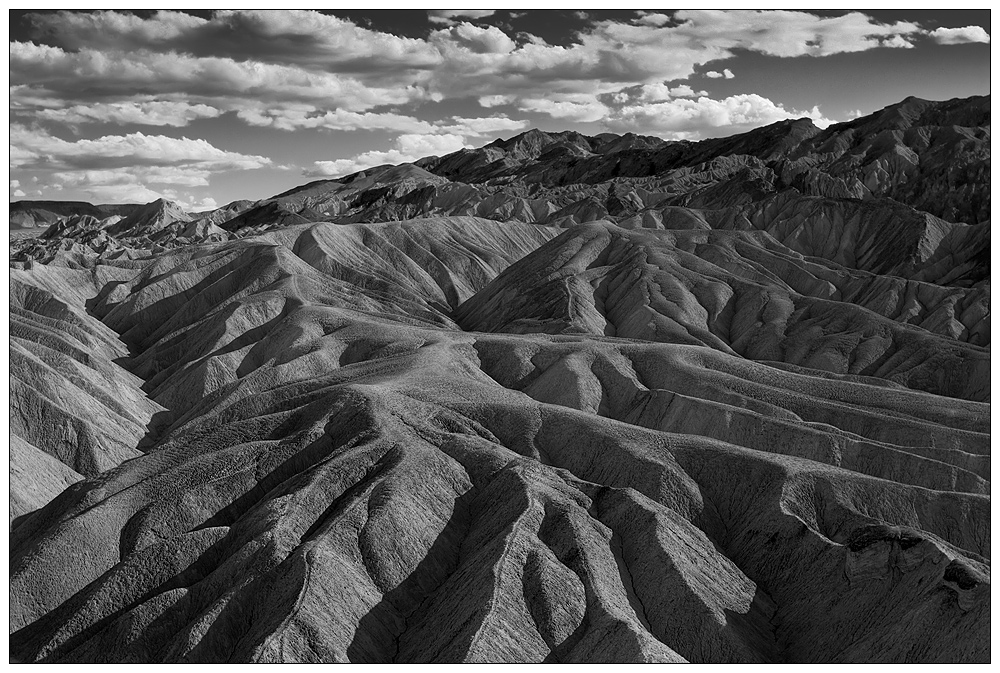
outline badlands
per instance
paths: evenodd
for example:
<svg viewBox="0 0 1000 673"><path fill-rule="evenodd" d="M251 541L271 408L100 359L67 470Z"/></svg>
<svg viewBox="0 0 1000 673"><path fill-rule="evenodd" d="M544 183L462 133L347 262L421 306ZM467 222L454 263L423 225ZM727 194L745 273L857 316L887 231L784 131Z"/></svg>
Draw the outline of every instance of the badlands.
<svg viewBox="0 0 1000 673"><path fill-rule="evenodd" d="M979 97L941 102L908 99L872 115L821 130L805 119L779 122L738 136L693 142L630 135L529 132L481 148L311 183L264 200L193 214L170 202L113 206L49 201L10 204L10 651L18 661L59 662L984 662L990 661L990 100Z"/></svg>

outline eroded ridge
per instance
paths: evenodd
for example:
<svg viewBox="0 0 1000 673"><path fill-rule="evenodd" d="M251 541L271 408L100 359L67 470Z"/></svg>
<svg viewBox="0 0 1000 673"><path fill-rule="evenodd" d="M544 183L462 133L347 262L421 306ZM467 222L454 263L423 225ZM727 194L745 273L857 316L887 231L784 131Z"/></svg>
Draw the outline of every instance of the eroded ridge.
<svg viewBox="0 0 1000 673"><path fill-rule="evenodd" d="M100 206L69 216L52 204L17 216L54 218L44 235L11 243L11 654L31 662L976 662L990 659L989 221L981 180L988 171L988 99L936 104L910 99L871 116L822 131L801 120L702 143L671 143L639 136L528 133L475 150L308 185L261 202L238 202L196 219L166 201L112 211ZM954 177L942 156L972 176L953 198L941 191Z"/></svg>

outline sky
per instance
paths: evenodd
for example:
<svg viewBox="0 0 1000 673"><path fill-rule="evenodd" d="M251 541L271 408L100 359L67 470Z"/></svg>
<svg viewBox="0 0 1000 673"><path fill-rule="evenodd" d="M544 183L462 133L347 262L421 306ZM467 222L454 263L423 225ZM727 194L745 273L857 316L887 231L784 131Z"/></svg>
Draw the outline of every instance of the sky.
<svg viewBox="0 0 1000 673"><path fill-rule="evenodd" d="M306 182L482 145L529 130L636 133L683 141L730 135L789 118L809 117L820 127L871 113L910 96L938 100L990 93L990 11L693 11L532 10L158 11L10 11L10 198L129 204L168 198L191 210L208 210L238 199L264 199Z"/></svg>

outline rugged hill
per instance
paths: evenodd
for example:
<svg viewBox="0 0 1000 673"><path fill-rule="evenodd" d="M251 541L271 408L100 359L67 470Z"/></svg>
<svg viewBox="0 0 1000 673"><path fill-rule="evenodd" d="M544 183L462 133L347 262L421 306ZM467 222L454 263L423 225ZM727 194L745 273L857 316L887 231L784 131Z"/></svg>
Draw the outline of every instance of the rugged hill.
<svg viewBox="0 0 1000 673"><path fill-rule="evenodd" d="M99 220L114 216L126 216L136 209L140 208L143 204L101 204L95 205L85 202L59 201L33 201L25 200L10 203L9 213L10 227L12 229L47 226L68 217L86 215Z"/></svg>
<svg viewBox="0 0 1000 673"><path fill-rule="evenodd" d="M11 654L20 660L53 662L500 662L973 662L990 658L989 220L988 98L936 103L912 100L823 132L800 120L731 138L680 144L639 136L528 133L478 149L307 185L259 202L233 204L196 219L160 201L113 222L82 214L56 222L40 237L11 242ZM963 198L926 197L950 179Z"/></svg>

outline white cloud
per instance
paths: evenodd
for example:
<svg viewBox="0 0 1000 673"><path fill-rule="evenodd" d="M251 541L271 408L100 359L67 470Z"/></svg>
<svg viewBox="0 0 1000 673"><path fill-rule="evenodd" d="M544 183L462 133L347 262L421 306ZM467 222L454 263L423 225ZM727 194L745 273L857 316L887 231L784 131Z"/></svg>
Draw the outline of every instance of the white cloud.
<svg viewBox="0 0 1000 673"><path fill-rule="evenodd" d="M503 116L476 118L453 117L449 120L427 121L411 116L388 113L361 113L338 110L331 112L321 112L311 105L302 105L295 107L288 106L272 109L264 109L249 107L240 111L237 116L252 126L269 126L284 130L293 130L307 128L320 128L338 131L367 130L381 130L401 133L430 135L435 134L482 135L500 131L524 128L528 123L521 120L513 120Z"/></svg>
<svg viewBox="0 0 1000 673"><path fill-rule="evenodd" d="M403 134L394 141L395 148L386 151L370 151L349 159L343 159L332 161L316 161L313 168L304 172L308 176L345 176L365 169L387 164L409 163L421 158L433 155L442 156L467 147L462 136L450 134L434 135Z"/></svg>
<svg viewBox="0 0 1000 673"><path fill-rule="evenodd" d="M425 39L403 37L361 27L348 20L309 10L282 11L217 11L209 20L166 10L144 18L122 12L56 12L31 19L52 46L10 42L11 103L15 119L38 119L69 124L99 121L175 126L226 112L237 112L245 123L283 128L374 128L407 134L432 134L424 120L408 116L400 106L459 97L476 97L483 108L507 105L569 121L595 121L607 116L606 102L624 103L623 90L640 86L642 101L689 97L697 93L673 93L661 83L682 81L741 50L782 57L821 56L880 48L910 48L915 37L929 33L913 22L882 23L858 11L825 18L804 11L688 10L671 13L641 12L631 21L600 21L579 25L569 44L550 45L539 37L520 33L515 38L496 26L469 22L493 15L495 10L444 10L428 13L435 27ZM931 30L930 37L944 44L990 40L982 27ZM720 78L733 78L732 70L710 69Z"/></svg>
<svg viewBox="0 0 1000 673"><path fill-rule="evenodd" d="M638 11L637 10L638 18L633 20L633 23L658 27L661 27L670 21L670 17L665 14L652 12Z"/></svg>
<svg viewBox="0 0 1000 673"><path fill-rule="evenodd" d="M293 130L307 128L321 128L340 131L361 129L372 130L382 130L411 133L432 133L435 127L432 123L410 116L391 113L354 112L341 109L323 112L314 106L305 104L297 106L287 105L267 109L247 107L237 113L238 118L253 126L270 126L284 130Z"/></svg>
<svg viewBox="0 0 1000 673"><path fill-rule="evenodd" d="M325 72L311 71L295 67L213 57L199 58L184 54L143 51L131 52L110 52L87 49L76 52L30 43L11 42L10 47L10 81L16 85L28 85L32 94L70 100L88 96L99 96L105 99L132 100L139 95L149 99L183 95L186 100L210 101L213 106L222 109L239 109L248 100L271 100L281 102L310 102L332 108L351 110L365 110L380 106L401 104L426 98L427 91L416 86L396 87L373 87L353 78Z"/></svg>
<svg viewBox="0 0 1000 673"><path fill-rule="evenodd" d="M438 124L436 132L441 133L465 136L480 136L494 134L499 132L519 130L527 127L529 123L524 120L516 120L501 116L478 118L465 118L456 116L451 118L451 124Z"/></svg>
<svg viewBox="0 0 1000 673"><path fill-rule="evenodd" d="M20 181L16 179L13 179L9 181L10 190L11 189L16 189L20 187Z"/></svg>
<svg viewBox="0 0 1000 673"><path fill-rule="evenodd" d="M118 168L141 166L184 166L209 170L242 170L260 168L271 163L268 158L221 150L202 139L174 138L166 136L134 133L123 136L104 136L96 138L66 141L40 129L30 129L18 123L10 126L11 165L18 168L93 169Z"/></svg>
<svg viewBox="0 0 1000 673"><path fill-rule="evenodd" d="M488 95L484 96L481 96L477 99L481 107L489 108L512 104L516 100L516 96L512 95Z"/></svg>
<svg viewBox="0 0 1000 673"><path fill-rule="evenodd" d="M102 203L148 203L163 198L168 198L165 194L150 189L142 184L136 183L132 184L98 185L87 186L84 190L95 202ZM60 184L59 189L63 188Z"/></svg>
<svg viewBox="0 0 1000 673"><path fill-rule="evenodd" d="M894 35L892 36L881 40L881 46L893 48L914 48L914 43L899 35Z"/></svg>
<svg viewBox="0 0 1000 673"><path fill-rule="evenodd" d="M433 23L449 25L453 23L455 18L460 18L483 19L494 15L496 10L430 10L428 13L428 20ZM514 17L512 12L512 19Z"/></svg>
<svg viewBox="0 0 1000 673"><path fill-rule="evenodd" d="M502 30L494 26L480 27L466 22L462 22L451 27L432 32L430 36L430 43L441 45L441 49L446 53L455 47L468 49L477 54L508 54L516 48L516 43Z"/></svg>
<svg viewBox="0 0 1000 673"><path fill-rule="evenodd" d="M519 108L523 111L540 112L555 118L585 123L598 121L606 117L611 112L609 108L594 97L584 94L574 94L572 95L556 95L544 98L530 98L522 99L519 103Z"/></svg>
<svg viewBox="0 0 1000 673"><path fill-rule="evenodd" d="M817 107L805 112L786 109L766 98L755 94L742 94L719 100L703 97L696 99L682 98L642 105L626 106L615 112L604 124L611 130L654 134L676 139L685 138L694 139L703 137L728 135L745 131L782 120L808 117L819 127L826 127L834 121L824 117Z"/></svg>
<svg viewBox="0 0 1000 673"><path fill-rule="evenodd" d="M32 15L32 22L40 28L48 40L74 51L89 49L129 52L143 50L184 53L196 56L216 56L270 63L325 67L336 65L338 71L377 73L391 77L399 67L430 67L440 60L439 54L424 40L403 37L361 27L348 20L310 10L226 10L214 12L212 18L207 20L179 12L161 11L144 20L130 13L110 11L85 12L60 12Z"/></svg>
<svg viewBox="0 0 1000 673"><path fill-rule="evenodd" d="M206 197L199 200L190 200L188 208L194 212L202 212L217 209L218 205L215 199L211 197Z"/></svg>
<svg viewBox="0 0 1000 673"><path fill-rule="evenodd" d="M25 196L25 192L19 189L16 189L13 193L13 197L21 198Z"/></svg>
<svg viewBox="0 0 1000 673"><path fill-rule="evenodd" d="M859 12L853 12L837 17L820 17L807 12L778 10L735 10L731 11L709 10L684 10L676 13L674 18L684 23L668 30L678 36L701 40L706 48L716 47L723 49L741 48L769 55L786 57L807 55L818 56L863 51L883 46L896 46L883 44L883 40L893 36L918 34L922 31L916 23L902 21L889 24L880 23Z"/></svg>
<svg viewBox="0 0 1000 673"><path fill-rule="evenodd" d="M223 113L220 109L204 104L193 104L177 101L150 101L134 102L81 104L65 107L40 109L36 114L38 118L70 125L86 123L107 123L181 127L186 126L195 119L216 117Z"/></svg>
<svg viewBox="0 0 1000 673"><path fill-rule="evenodd" d="M967 26L959 28L947 28L943 27L935 29L929 33L930 37L940 44L949 45L971 43L990 43L991 39L990 35L981 26Z"/></svg>
<svg viewBox="0 0 1000 673"><path fill-rule="evenodd" d="M716 78L721 78L723 77L722 73L720 73L716 71L707 71L705 74L706 77L715 79Z"/></svg>
<svg viewBox="0 0 1000 673"><path fill-rule="evenodd" d="M667 100L678 97L688 97L707 96L707 92L703 91L696 91L688 85L683 84L672 87L665 83L659 82L657 83L643 85L640 91L639 99L643 101L653 102Z"/></svg>
<svg viewBox="0 0 1000 673"><path fill-rule="evenodd" d="M221 171L258 169L270 165L271 161L265 157L222 150L204 140L135 133L122 136L108 136L70 141L54 136L39 128L30 128L15 123L10 126L10 164L13 169L47 170L46 186L57 191L68 187L82 189L96 198L118 201L138 199L145 203L160 196L146 185L151 184L193 186L207 186L212 175Z"/></svg>

